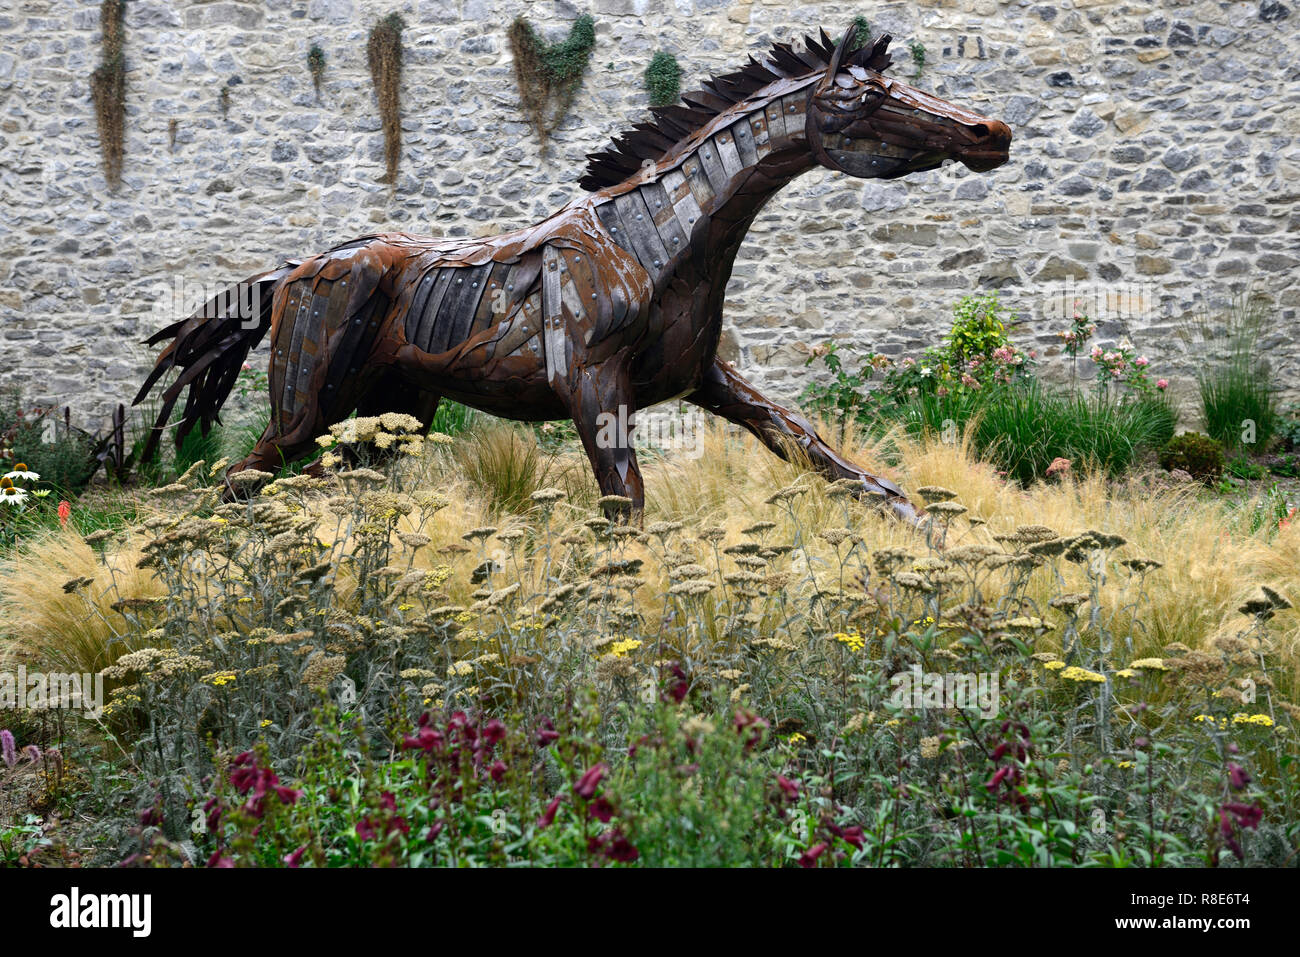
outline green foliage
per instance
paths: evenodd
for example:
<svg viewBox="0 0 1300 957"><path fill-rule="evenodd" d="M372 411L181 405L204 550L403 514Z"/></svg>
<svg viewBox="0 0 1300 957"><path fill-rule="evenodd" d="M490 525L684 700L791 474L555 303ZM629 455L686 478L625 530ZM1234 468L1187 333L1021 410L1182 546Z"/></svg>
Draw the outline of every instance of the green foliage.
<svg viewBox="0 0 1300 957"><path fill-rule="evenodd" d="M676 103L680 95L682 71L675 56L665 51L658 51L654 55L644 73L645 84L651 106L667 106Z"/></svg>
<svg viewBox="0 0 1300 957"><path fill-rule="evenodd" d="M868 352L856 372L850 371L834 344L816 349L806 364L821 360L834 376L829 383L815 382L806 387L802 399L816 411L834 418L852 417L876 432L900 423L913 435L932 433L954 442L969 429L976 452L1022 483L1044 478L1057 458L1116 475L1136 464L1144 452L1160 447L1173 436L1178 413L1158 387L1150 383L1147 360L1121 348L1096 359L1128 370L1122 374L1128 392L1099 388L1093 396L1048 391L1034 376L1036 352L1019 349L1009 338L1017 318L1007 312L995 293L964 296L954 308L954 321L941 346L927 348L918 359L908 356L897 362L883 355ZM1070 329L1062 336L1073 359L1092 332L1086 316L1076 315ZM880 388L866 390L867 382L883 372Z"/></svg>
<svg viewBox="0 0 1300 957"><path fill-rule="evenodd" d="M929 433L954 439L973 422L972 440L978 454L1024 485L1047 476L1050 465L1058 458L1068 459L1076 468L1099 470L1116 477L1135 465L1144 451L1158 447L1172 435L1176 416L1172 408L1160 398L1130 402L1106 397L1052 393L1034 379L942 396L921 392L890 410L887 421L901 422L915 435Z"/></svg>
<svg viewBox="0 0 1300 957"><path fill-rule="evenodd" d="M13 390L0 394L0 469L7 471L17 463L24 463L30 471L40 474L42 484L62 495L74 494L84 488L100 465L94 458L95 440L84 431L66 426L56 408L25 407L19 394Z"/></svg>
<svg viewBox="0 0 1300 957"><path fill-rule="evenodd" d="M1252 451L1263 451L1277 434L1281 419L1276 406L1276 388L1264 364L1243 360L1222 365L1198 376L1199 392L1207 433L1229 449L1243 448Z"/></svg>
<svg viewBox="0 0 1300 957"><path fill-rule="evenodd" d="M508 32L522 104L528 120L537 133L544 153L550 136L566 116L577 93L595 45L594 19L583 13L574 23L565 39L556 43L546 43L522 15L512 22Z"/></svg>
<svg viewBox="0 0 1300 957"><path fill-rule="evenodd" d="M1270 367L1260 347L1260 340L1267 330L1271 313L1265 299L1246 296L1236 301L1221 319L1221 328L1203 318L1196 323L1202 341L1212 342L1219 338L1226 340L1226 356L1206 356L1197 378L1202 409L1207 433L1229 450L1264 451L1283 426L1283 418L1277 407L1277 390Z"/></svg>
<svg viewBox="0 0 1300 957"><path fill-rule="evenodd" d="M908 44L908 49L915 66L915 71L914 78L919 78L923 72L926 62L926 47L918 40L911 40Z"/></svg>
<svg viewBox="0 0 1300 957"><path fill-rule="evenodd" d="M456 436L471 429L480 418L480 414L470 407L453 401L444 399L439 403L431 425L431 431L451 436Z"/></svg>
<svg viewBox="0 0 1300 957"><path fill-rule="evenodd" d="M1300 846L1294 720L1272 619L1290 611L1285 598L1265 590L1242 606L1242 624L1199 652L1171 645L1157 657L1138 657L1152 624L1140 618L1159 568L1112 533L1022 526L993 535L964 519L952 492L928 486L929 529L904 549L866 545L861 507L840 494L824 498L811 527L791 502L808 488L780 489L738 536L693 520L630 529L583 510L556 489L540 490L506 528L459 530L460 510L416 480L419 422L396 414L338 424L326 468L337 468L340 446L365 463L371 450L400 448L381 471L348 468L329 478L238 479L247 500L224 504L201 468L150 497L173 513L157 521L139 566L157 574L156 599L118 593L120 574L75 579L60 592L95 615L110 600L115 647L134 648L105 671L112 692L103 725L113 762L94 770L101 858L248 866L1161 866L1282 863ZM965 698L928 703L932 679L985 681ZM447 522L470 551L462 563L434 542ZM1032 582L1049 582L1041 604L1028 598ZM925 683L901 693L899 676Z"/></svg>
<svg viewBox="0 0 1300 957"><path fill-rule="evenodd" d="M869 22L865 16L861 15L856 15L853 20L850 29L854 32L849 44L849 50L855 50L861 47L871 39L871 30Z"/></svg>
<svg viewBox="0 0 1300 957"><path fill-rule="evenodd" d="M1225 465L1225 457L1222 445L1216 440L1202 433L1186 432L1171 438L1159 451L1159 463L1167 472L1177 469L1187 472L1194 478L1208 483L1216 480L1222 475Z"/></svg>

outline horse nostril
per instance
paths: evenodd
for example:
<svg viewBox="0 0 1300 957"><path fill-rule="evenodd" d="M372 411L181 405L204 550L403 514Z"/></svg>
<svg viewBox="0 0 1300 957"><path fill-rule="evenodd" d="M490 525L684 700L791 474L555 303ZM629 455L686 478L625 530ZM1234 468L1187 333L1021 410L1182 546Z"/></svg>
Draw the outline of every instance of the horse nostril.
<svg viewBox="0 0 1300 957"><path fill-rule="evenodd" d="M990 132L988 126L982 123L973 125L973 132L980 137L987 137Z"/></svg>

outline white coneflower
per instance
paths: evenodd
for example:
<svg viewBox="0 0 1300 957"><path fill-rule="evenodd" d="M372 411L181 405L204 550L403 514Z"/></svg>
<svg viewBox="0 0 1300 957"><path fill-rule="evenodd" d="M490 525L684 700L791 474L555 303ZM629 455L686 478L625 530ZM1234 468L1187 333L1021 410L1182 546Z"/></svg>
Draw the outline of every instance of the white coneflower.
<svg viewBox="0 0 1300 957"><path fill-rule="evenodd" d="M30 482L39 480L39 474L28 469L26 465L22 463L17 463L12 471L6 473L3 477L12 481L18 480Z"/></svg>
<svg viewBox="0 0 1300 957"><path fill-rule="evenodd" d="M8 505L21 505L25 503L28 497L27 492L10 484L6 485L0 485L0 503Z"/></svg>

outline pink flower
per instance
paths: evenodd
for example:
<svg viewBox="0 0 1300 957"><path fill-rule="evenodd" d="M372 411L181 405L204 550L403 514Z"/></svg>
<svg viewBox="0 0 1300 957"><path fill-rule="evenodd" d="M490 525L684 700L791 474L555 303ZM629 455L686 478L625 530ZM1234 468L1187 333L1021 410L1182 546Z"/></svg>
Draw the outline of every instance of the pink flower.
<svg viewBox="0 0 1300 957"><path fill-rule="evenodd" d="M1134 365L1138 367L1138 368L1142 368L1149 365L1149 359L1144 356L1138 356L1134 361Z"/></svg>
<svg viewBox="0 0 1300 957"><path fill-rule="evenodd" d="M1046 471L1046 476L1051 477L1069 472L1071 468L1072 464L1071 460L1063 457L1057 457L1051 463Z"/></svg>
<svg viewBox="0 0 1300 957"><path fill-rule="evenodd" d="M307 850L307 845L303 845L296 850L287 855L282 858L283 863L290 869L295 869L300 867L302 859Z"/></svg>
<svg viewBox="0 0 1300 957"><path fill-rule="evenodd" d="M818 860L829 846L826 842L819 842L806 850L801 856L799 860L799 865L805 869L815 867Z"/></svg>
<svg viewBox="0 0 1300 957"><path fill-rule="evenodd" d="M1156 385L1157 389L1162 390L1162 391L1168 388L1169 383L1167 379L1161 379L1157 380Z"/></svg>
<svg viewBox="0 0 1300 957"><path fill-rule="evenodd" d="M549 827L553 822L561 802L562 798L557 795L548 805L543 813L539 818L537 822L537 827L542 828Z"/></svg>
<svg viewBox="0 0 1300 957"><path fill-rule="evenodd" d="M574 786L574 793L583 800L589 800L593 797L598 786L609 770L609 766L603 762L601 762L588 769Z"/></svg>

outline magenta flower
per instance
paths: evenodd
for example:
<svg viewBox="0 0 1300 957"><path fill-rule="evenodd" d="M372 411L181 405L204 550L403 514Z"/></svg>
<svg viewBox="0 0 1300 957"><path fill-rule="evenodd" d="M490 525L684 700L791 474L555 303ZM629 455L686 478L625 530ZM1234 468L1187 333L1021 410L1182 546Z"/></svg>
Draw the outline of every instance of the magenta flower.
<svg viewBox="0 0 1300 957"><path fill-rule="evenodd" d="M562 796L556 796L547 806L543 813L537 820L537 827L542 828L547 828L552 824L562 800Z"/></svg>
<svg viewBox="0 0 1300 957"><path fill-rule="evenodd" d="M842 828L832 823L828 825L829 831L834 835L860 850L864 847L864 835L861 827L856 825Z"/></svg>
<svg viewBox="0 0 1300 957"><path fill-rule="evenodd" d="M592 817L597 819L603 823L608 823L615 813L615 809L608 799L602 796L593 801L589 806L589 812Z"/></svg>
<svg viewBox="0 0 1300 957"><path fill-rule="evenodd" d="M559 738L560 734L556 731L552 722L549 718L544 718L541 723L535 734L535 740L538 748L545 748Z"/></svg>
<svg viewBox="0 0 1300 957"><path fill-rule="evenodd" d="M0 756L7 767L12 768L15 766L17 760L14 735L7 728L0 731Z"/></svg>
<svg viewBox="0 0 1300 957"><path fill-rule="evenodd" d="M586 771L574 786L574 791L576 795L584 800L590 800L594 795L597 788L609 770L609 766L602 761Z"/></svg>
<svg viewBox="0 0 1300 957"><path fill-rule="evenodd" d="M799 859L800 866L804 868L813 868L822 854L828 849L829 845L825 842L819 842L806 850Z"/></svg>
<svg viewBox="0 0 1300 957"><path fill-rule="evenodd" d="M799 794L799 783L779 774L777 776L777 784L780 790L786 799L792 803L797 801Z"/></svg>
<svg viewBox="0 0 1300 957"><path fill-rule="evenodd" d="M303 845L296 850L287 855L282 858L283 863L289 868L296 869L300 867L302 859L307 850L307 845Z"/></svg>

